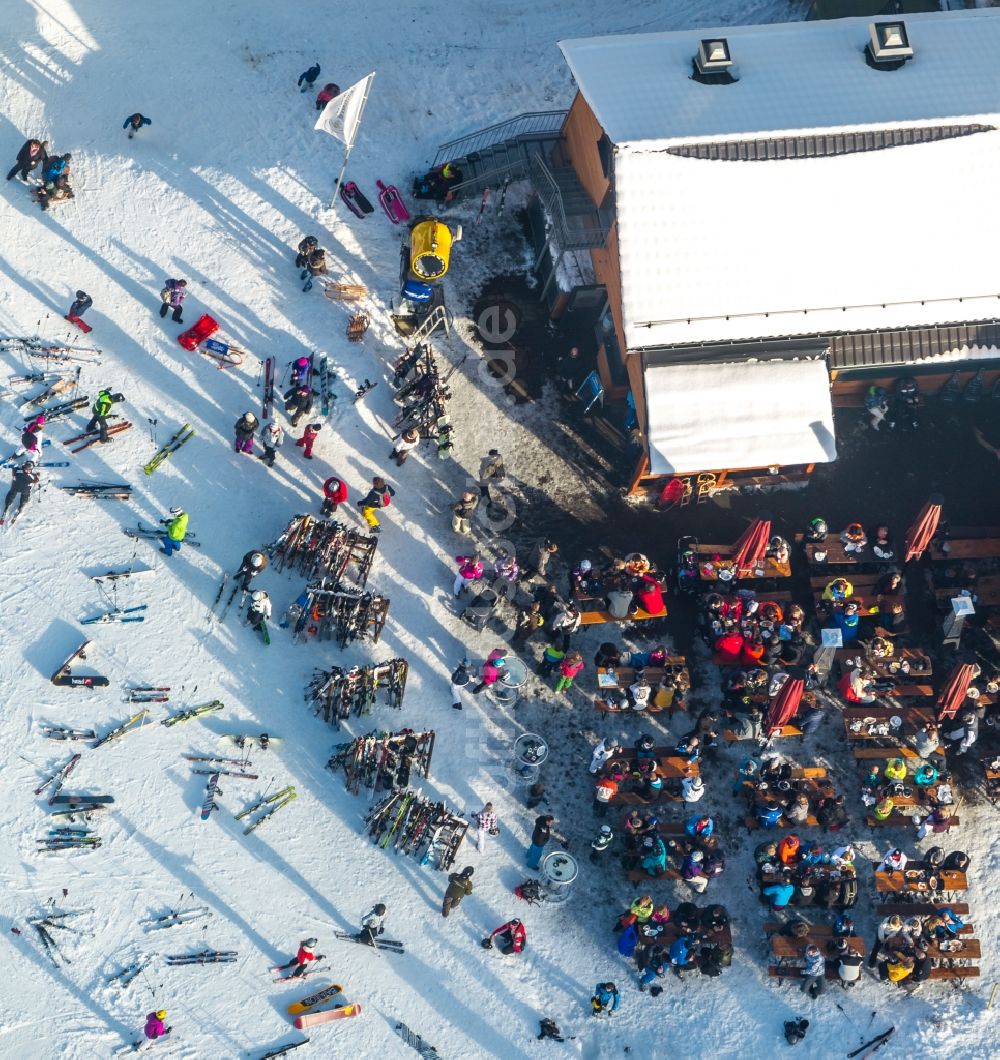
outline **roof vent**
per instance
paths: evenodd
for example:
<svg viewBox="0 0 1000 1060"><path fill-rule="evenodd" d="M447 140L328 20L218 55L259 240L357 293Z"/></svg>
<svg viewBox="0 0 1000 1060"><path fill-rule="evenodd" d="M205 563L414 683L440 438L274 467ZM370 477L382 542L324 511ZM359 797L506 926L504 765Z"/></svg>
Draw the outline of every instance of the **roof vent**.
<svg viewBox="0 0 1000 1060"><path fill-rule="evenodd" d="M698 50L692 61L693 71L693 79L705 84L734 84L738 79L732 71L733 63L728 43L724 37L713 39L701 39Z"/></svg>
<svg viewBox="0 0 1000 1060"><path fill-rule="evenodd" d="M903 66L906 61L913 57L914 52L909 42L905 24L901 21L869 23L870 42L866 45L865 54L867 64L874 69L885 70L893 70Z"/></svg>

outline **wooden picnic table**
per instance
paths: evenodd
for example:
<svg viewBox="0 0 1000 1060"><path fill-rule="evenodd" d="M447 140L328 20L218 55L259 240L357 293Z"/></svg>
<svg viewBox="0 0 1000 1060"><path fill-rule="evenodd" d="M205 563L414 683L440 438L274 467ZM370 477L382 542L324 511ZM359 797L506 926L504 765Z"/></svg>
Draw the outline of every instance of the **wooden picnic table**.
<svg viewBox="0 0 1000 1060"><path fill-rule="evenodd" d="M934 721L934 713L931 709L912 706L879 711L872 711L866 706L843 708L842 715L847 741L890 740L897 741L914 735L924 726ZM900 717L902 724L898 726L890 725L890 718ZM866 725L865 720L875 718L874 725ZM939 746L936 753L944 753Z"/></svg>
<svg viewBox="0 0 1000 1060"><path fill-rule="evenodd" d="M635 621L644 621L667 617L669 610L665 603L662 611L656 614L651 613L635 604L626 617L619 619L612 616L606 606L606 598L602 596L593 596L586 594L573 594L573 600L578 604L581 614L581 626L609 623L623 623Z"/></svg>
<svg viewBox="0 0 1000 1060"><path fill-rule="evenodd" d="M698 566L699 579L710 582L722 582L760 578L786 578L791 576L790 560L780 564L773 556L766 556L762 563L747 571L742 571L732 579L720 579L718 573L720 569L727 569L727 565L735 558L735 550L732 545L698 544L692 546L698 557ZM705 563L711 563L717 554L720 558L719 564L710 573L704 570Z"/></svg>
<svg viewBox="0 0 1000 1060"><path fill-rule="evenodd" d="M637 669L629 666L610 668L601 667L597 669L598 690L593 703L599 710L608 713L641 715L645 713L657 713L663 710L687 709L684 694L690 687L690 677L684 656L667 657L667 665L663 667L646 667L642 671L652 687L653 693L647 706L641 710L635 710L632 706L621 707L605 698L610 693L621 693L635 682ZM669 681L674 678L680 687L659 687L665 678Z"/></svg>
<svg viewBox="0 0 1000 1060"><path fill-rule="evenodd" d="M812 924L808 935L799 937L788 936L781 934L782 924L775 922L767 922L764 929L768 936L772 955L780 962L804 959L806 948L810 945L816 945L825 957L829 957L828 944L834 937L832 926ZM866 953L865 940L859 936L846 936L848 949L863 957Z"/></svg>
<svg viewBox="0 0 1000 1060"><path fill-rule="evenodd" d="M891 658L878 658L870 657L859 644L858 646L837 649L834 658L836 663L843 666L850 661L860 658L866 671L871 672L880 677L887 677L899 681L910 681L915 678L933 676L933 665L928 655L920 649L904 649L897 651ZM904 671L901 665L904 661L907 667Z"/></svg>
<svg viewBox="0 0 1000 1060"><path fill-rule="evenodd" d="M935 542L928 551L931 560L935 562L947 562L960 559L993 558L1000 557L1000 536L956 538L948 538L948 551L943 551Z"/></svg>
<svg viewBox="0 0 1000 1060"><path fill-rule="evenodd" d="M875 885L877 893L882 894L927 895L935 892L931 891L927 882L929 876L936 876L938 880L938 892L945 893L965 892L968 888L966 873L955 870L935 870L923 863L910 861L905 872L875 871ZM915 876L910 874L923 870L924 876Z"/></svg>
<svg viewBox="0 0 1000 1060"><path fill-rule="evenodd" d="M652 925L648 922L636 925L640 945L657 945L669 947L682 933L679 927L673 921L660 925ZM732 927L728 924L719 931L706 932L700 929L696 932L704 939L712 940L721 945L732 947ZM661 929L656 932L655 928Z"/></svg>

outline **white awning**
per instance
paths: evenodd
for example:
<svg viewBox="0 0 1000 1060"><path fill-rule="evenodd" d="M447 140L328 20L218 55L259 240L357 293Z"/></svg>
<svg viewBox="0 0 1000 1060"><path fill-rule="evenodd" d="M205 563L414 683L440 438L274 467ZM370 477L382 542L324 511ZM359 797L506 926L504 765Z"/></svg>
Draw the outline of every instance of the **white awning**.
<svg viewBox="0 0 1000 1060"><path fill-rule="evenodd" d="M702 471L832 462L837 456L828 375L824 360L776 361L763 362L658 366L647 367L644 372L648 429L650 472L655 475L692 473Z"/></svg>

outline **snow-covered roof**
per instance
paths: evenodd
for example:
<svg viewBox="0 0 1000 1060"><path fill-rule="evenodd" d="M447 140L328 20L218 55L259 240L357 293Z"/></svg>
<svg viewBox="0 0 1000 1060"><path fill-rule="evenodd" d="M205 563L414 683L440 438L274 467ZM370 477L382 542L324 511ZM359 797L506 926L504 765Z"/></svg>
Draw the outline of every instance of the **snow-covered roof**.
<svg viewBox="0 0 1000 1060"><path fill-rule="evenodd" d="M628 349L688 343L924 326L1000 316L1000 285L995 248L1000 245L1000 212L991 205L993 180L1000 167L1000 131L989 131L932 142L825 158L744 162L679 157L662 150L620 151L615 169L624 328Z"/></svg>
<svg viewBox="0 0 1000 1060"><path fill-rule="evenodd" d="M773 360L764 362L651 366L644 373L648 430L650 470L653 475L694 473L700 471L831 462L837 457L828 376L824 360L798 361ZM719 395L724 393L728 395L722 407Z"/></svg>
<svg viewBox="0 0 1000 1060"><path fill-rule="evenodd" d="M856 18L568 40L559 44L580 90L609 138L618 146L637 142L739 137L777 131L878 126L996 113L1000 108L1000 9L982 9L906 15L904 19L914 58L895 71L872 70L863 59L870 19ZM693 80L691 62L700 40L721 36L728 40L738 83L726 85L705 85Z"/></svg>

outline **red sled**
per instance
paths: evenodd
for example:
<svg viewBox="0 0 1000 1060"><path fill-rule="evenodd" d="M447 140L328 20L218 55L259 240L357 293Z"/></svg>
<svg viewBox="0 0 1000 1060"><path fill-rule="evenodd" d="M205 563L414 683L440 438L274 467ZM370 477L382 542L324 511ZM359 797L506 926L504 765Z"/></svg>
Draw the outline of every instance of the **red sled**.
<svg viewBox="0 0 1000 1060"><path fill-rule="evenodd" d="M377 180L376 184L379 191L379 200L384 210L392 223L397 224L410 219L410 215L397 188L392 185L387 186L381 180Z"/></svg>
<svg viewBox="0 0 1000 1060"><path fill-rule="evenodd" d="M199 344L219 330L219 323L209 315L203 314L190 329L178 336L178 341L181 346L190 351L196 350Z"/></svg>
<svg viewBox="0 0 1000 1060"><path fill-rule="evenodd" d="M86 334L90 333L94 329L89 325L79 317L67 314L64 318Z"/></svg>

